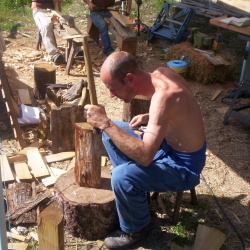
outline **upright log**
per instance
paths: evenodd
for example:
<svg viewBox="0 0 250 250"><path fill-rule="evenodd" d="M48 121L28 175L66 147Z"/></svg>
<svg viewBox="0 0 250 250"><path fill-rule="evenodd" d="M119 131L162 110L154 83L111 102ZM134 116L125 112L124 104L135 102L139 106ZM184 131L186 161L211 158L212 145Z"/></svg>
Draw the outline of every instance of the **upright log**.
<svg viewBox="0 0 250 250"><path fill-rule="evenodd" d="M64 250L64 238L63 217L63 212L61 207L57 202L53 202L40 213L38 217L38 229L39 247L40 249L59 250Z"/></svg>
<svg viewBox="0 0 250 250"><path fill-rule="evenodd" d="M56 72L54 66L48 63L39 63L34 66L34 82L35 80L33 94L36 99L41 100L45 99L46 91L46 85L44 84L50 84L48 83L55 84L56 82Z"/></svg>
<svg viewBox="0 0 250 250"><path fill-rule="evenodd" d="M71 151L75 149L75 140L74 136L75 130L75 123L80 122L84 122L86 120L83 114L83 107L79 108L78 103L79 102L75 102L71 104L65 104L58 107L55 105L51 105L50 120L50 136L52 143L51 149L53 153L57 153L67 151Z"/></svg>
<svg viewBox="0 0 250 250"><path fill-rule="evenodd" d="M79 185L83 187L96 188L100 188L101 184L101 166L102 146L101 133L93 133L93 128L90 124L86 123L75 123L75 149L76 153L75 170L76 181Z"/></svg>
<svg viewBox="0 0 250 250"><path fill-rule="evenodd" d="M140 95L136 96L135 97L130 103L124 103L123 106L123 121L130 122L131 119L135 116L140 114L144 114L149 112L150 102L151 101L147 98L143 96L138 96Z"/></svg>

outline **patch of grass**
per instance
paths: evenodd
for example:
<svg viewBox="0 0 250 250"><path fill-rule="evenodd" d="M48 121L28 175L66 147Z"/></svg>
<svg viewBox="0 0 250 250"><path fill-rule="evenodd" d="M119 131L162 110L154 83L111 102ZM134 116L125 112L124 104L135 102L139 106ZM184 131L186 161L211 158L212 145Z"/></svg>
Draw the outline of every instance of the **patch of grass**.
<svg viewBox="0 0 250 250"><path fill-rule="evenodd" d="M19 28L18 26L19 29L28 30L30 29L30 25L31 25L34 23L30 7L26 7L28 6L17 9L13 9L9 10L6 6L6 8L0 8L0 24L3 31L10 31L18 24Z"/></svg>

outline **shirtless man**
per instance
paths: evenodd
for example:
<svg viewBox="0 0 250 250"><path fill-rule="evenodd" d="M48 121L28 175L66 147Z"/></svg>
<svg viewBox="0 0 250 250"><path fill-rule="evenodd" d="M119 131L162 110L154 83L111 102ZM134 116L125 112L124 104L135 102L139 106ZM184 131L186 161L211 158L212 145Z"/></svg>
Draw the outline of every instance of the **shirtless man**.
<svg viewBox="0 0 250 250"><path fill-rule="evenodd" d="M101 79L109 90L111 97L117 97L129 103L136 95L142 95L152 100L149 113L136 116L129 123L112 121L108 118L103 106L86 105L87 121L93 126L102 130L103 142L109 155L113 167L111 180L112 188L115 194L116 206L119 218L121 233L105 239L104 244L108 249L125 249L145 237L149 230L150 216L147 198L147 193L153 191L158 192L188 190L199 184L199 176L205 164L205 157L206 145L203 121L199 106L186 81L179 74L168 68L162 67L157 69L152 73L144 71L138 66L134 57L125 52L113 52L103 63L100 74ZM146 129L142 136L135 134L132 128L147 124Z"/></svg>

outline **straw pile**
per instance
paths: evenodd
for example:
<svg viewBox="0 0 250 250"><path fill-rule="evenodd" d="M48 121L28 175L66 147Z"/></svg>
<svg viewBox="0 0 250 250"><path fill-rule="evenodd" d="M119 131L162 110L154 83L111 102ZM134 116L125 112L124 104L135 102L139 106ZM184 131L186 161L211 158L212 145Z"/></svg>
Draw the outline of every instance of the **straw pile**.
<svg viewBox="0 0 250 250"><path fill-rule="evenodd" d="M221 82L225 82L227 80L232 77L232 72L234 67L234 63L229 55L219 55L230 63L230 66L220 65L214 65L205 58L205 57L195 50L191 44L187 42L184 42L170 47L166 54L166 61L175 60L180 60L182 56L185 56L185 60L189 62L186 74L186 78L193 80L202 84L209 84L213 83L217 81Z"/></svg>

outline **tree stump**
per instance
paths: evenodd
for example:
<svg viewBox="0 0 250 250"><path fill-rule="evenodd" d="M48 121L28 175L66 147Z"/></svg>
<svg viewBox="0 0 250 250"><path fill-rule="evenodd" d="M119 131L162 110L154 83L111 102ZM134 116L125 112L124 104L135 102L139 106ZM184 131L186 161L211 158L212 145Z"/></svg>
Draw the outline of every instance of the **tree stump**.
<svg viewBox="0 0 250 250"><path fill-rule="evenodd" d="M150 99L147 98L143 96L138 96L140 95L136 96L135 97L130 103L124 103L123 106L123 121L130 122L133 117L140 114L144 114L149 112L150 103Z"/></svg>
<svg viewBox="0 0 250 250"><path fill-rule="evenodd" d="M93 128L90 124L86 123L76 123L75 126L75 147L76 155L75 166L75 170L76 182L81 186L92 188L99 188L101 184L101 170L102 142L101 133L97 134L93 133Z"/></svg>
<svg viewBox="0 0 250 250"><path fill-rule="evenodd" d="M56 72L54 66L48 63L37 63L39 64L35 64L34 69L34 82L35 80L33 94L36 99L41 100L45 99L46 91L46 85L44 84L50 84L48 83L55 84L56 82Z"/></svg>
<svg viewBox="0 0 250 250"><path fill-rule="evenodd" d="M67 151L71 151L75 149L75 140L74 136L75 128L75 123L81 122L85 122L87 120L84 116L84 106L80 107L78 105L78 101L68 104L64 104L59 107L55 105L51 105L50 118L50 137L52 142L51 149L53 153L57 153Z"/></svg>
<svg viewBox="0 0 250 250"><path fill-rule="evenodd" d="M83 238L87 240L96 240L104 237L111 231L115 230L118 226L118 218L115 206L115 201L114 194L112 191L110 181L110 170L106 167L101 168L101 185L99 189L84 187L79 186L75 179L74 169L72 169L58 178L54 186L57 201L60 203L63 209L65 224L65 229L74 236Z"/></svg>

